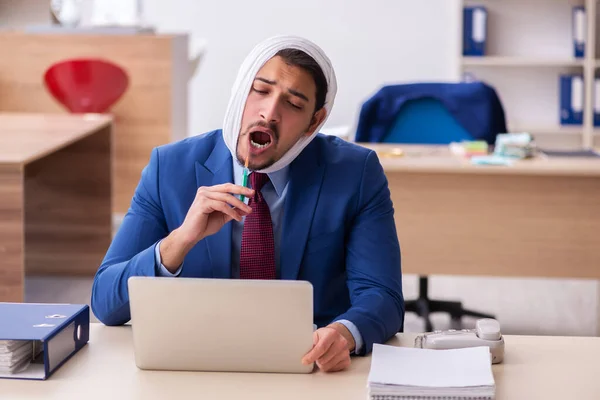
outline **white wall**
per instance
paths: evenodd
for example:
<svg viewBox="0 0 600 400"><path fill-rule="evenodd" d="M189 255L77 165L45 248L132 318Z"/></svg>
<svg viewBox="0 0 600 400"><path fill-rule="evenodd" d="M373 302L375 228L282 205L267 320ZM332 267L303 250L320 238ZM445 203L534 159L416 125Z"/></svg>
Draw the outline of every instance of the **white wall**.
<svg viewBox="0 0 600 400"><path fill-rule="evenodd" d="M196 49L206 43L206 53L189 88L189 136L221 127L231 88L241 62L256 43L274 34L294 34L307 37L322 47L332 60L338 79L338 93L334 108L326 126L353 125L356 121L361 104L383 84L425 80L456 80L459 76L459 0L374 0L367 4L364 0L305 0L301 2L270 0L209 2L193 0L144 0L144 15L146 22L162 33L190 33L190 51L192 57ZM49 23L49 6L46 0L0 0L0 27L19 27ZM83 26L89 21L89 2L83 14Z"/></svg>
<svg viewBox="0 0 600 400"><path fill-rule="evenodd" d="M50 20L50 14L49 1L37 0L0 0L0 27L5 28L20 28L27 25L48 24Z"/></svg>
<svg viewBox="0 0 600 400"><path fill-rule="evenodd" d="M354 124L361 103L384 83L417 80L452 80L458 77L458 35L448 34L457 32L459 22L457 0L374 0L368 3L363 0L307 0L296 2L273 0L235 1L145 0L144 12L147 22L157 27L160 32L190 32L192 46L207 40L206 56L190 86L190 134L196 134L220 127L238 67L246 55L256 43L274 34L295 34L305 36L320 45L330 57L336 71L339 87L335 105L327 125Z"/></svg>

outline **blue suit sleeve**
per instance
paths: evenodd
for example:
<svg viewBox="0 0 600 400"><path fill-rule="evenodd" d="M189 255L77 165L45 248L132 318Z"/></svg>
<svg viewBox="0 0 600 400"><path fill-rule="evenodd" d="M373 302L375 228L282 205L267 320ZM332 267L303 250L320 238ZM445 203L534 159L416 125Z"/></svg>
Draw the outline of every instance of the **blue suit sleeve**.
<svg viewBox="0 0 600 400"><path fill-rule="evenodd" d="M360 354L362 350L363 344L362 336L358 330L358 329L355 324L354 325L351 321L345 320L338 320L337 322L342 324L349 330L353 337L355 342L355 348L353 352L356 354Z"/></svg>
<svg viewBox="0 0 600 400"><path fill-rule="evenodd" d="M141 178L133 196L130 207L103 260L94 278L92 287L91 306L94 315L103 323L107 325L122 325L130 320L129 298L128 291L128 278L134 276L158 276L158 266L155 259L155 250L158 242L166 236L168 232L159 196L158 181L159 162L158 149L154 149L151 154L150 161L142 172Z"/></svg>
<svg viewBox="0 0 600 400"><path fill-rule="evenodd" d="M371 151L366 159L362 177L356 217L353 221L348 238L346 268L348 286L351 298L351 307L347 312L337 317L336 320L349 320L356 326L362 337L363 347L356 351L356 355L364 355L371 352L374 343L384 343L403 329L405 307L402 289L401 261L400 248L394 218L394 211L387 180L382 167L375 153Z"/></svg>
<svg viewBox="0 0 600 400"><path fill-rule="evenodd" d="M160 249L159 247L162 240L160 241L159 241L155 247L155 262L158 267L158 275L162 277L175 277L179 276L184 265L180 265L178 269L175 273L171 273L162 263L162 261L160 253Z"/></svg>

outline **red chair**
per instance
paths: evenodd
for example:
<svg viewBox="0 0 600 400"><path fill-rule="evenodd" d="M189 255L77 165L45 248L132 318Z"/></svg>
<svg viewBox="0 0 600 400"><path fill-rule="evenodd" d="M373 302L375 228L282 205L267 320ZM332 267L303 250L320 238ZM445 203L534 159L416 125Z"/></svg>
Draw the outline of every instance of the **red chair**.
<svg viewBox="0 0 600 400"><path fill-rule="evenodd" d="M120 66L104 60L96 59L72 59L59 62L49 67L44 74L45 86L52 96L72 113L103 113L108 111L121 97L125 92L129 83L128 75Z"/></svg>

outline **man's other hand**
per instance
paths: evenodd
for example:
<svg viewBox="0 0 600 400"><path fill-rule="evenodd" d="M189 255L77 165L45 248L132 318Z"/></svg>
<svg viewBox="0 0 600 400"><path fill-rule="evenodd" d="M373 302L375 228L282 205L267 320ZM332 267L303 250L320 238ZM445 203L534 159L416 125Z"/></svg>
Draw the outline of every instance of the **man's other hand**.
<svg viewBox="0 0 600 400"><path fill-rule="evenodd" d="M326 327L316 330L313 335L313 348L303 357L302 362L306 365L315 362L320 369L325 372L333 372L342 370L348 368L351 363L350 352L355 348L355 343L352 335L344 325L339 323L334 323Z"/></svg>

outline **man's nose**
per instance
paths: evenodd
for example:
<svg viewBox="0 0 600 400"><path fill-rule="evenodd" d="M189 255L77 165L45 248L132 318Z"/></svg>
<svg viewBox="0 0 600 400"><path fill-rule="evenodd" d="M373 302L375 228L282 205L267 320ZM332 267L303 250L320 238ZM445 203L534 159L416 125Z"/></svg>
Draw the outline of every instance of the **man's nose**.
<svg viewBox="0 0 600 400"><path fill-rule="evenodd" d="M263 103L263 107L261 109L260 115L266 123L278 123L280 120L279 105L277 99L269 99Z"/></svg>

